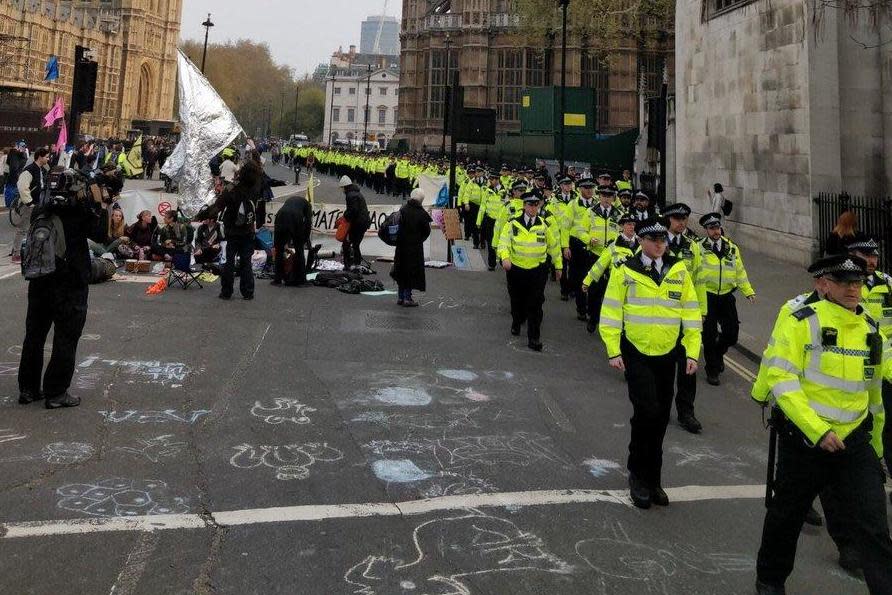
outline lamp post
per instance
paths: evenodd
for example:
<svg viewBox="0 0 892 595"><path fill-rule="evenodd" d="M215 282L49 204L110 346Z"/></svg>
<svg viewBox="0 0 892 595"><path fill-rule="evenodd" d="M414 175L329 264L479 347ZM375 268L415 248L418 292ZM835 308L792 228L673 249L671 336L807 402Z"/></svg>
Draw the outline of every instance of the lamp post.
<svg viewBox="0 0 892 595"><path fill-rule="evenodd" d="M334 94L334 90L336 71L332 68L331 79L331 98L330 105L329 124L329 128L328 145L330 148L332 144L333 124L333 112Z"/></svg>
<svg viewBox="0 0 892 595"><path fill-rule="evenodd" d="M568 7L570 0L559 0L562 12L562 33L561 64L560 116L559 160L559 175L563 175L565 164L565 123L566 101L566 75L567 45L567 17Z"/></svg>
<svg viewBox="0 0 892 595"><path fill-rule="evenodd" d="M372 71L372 65L368 63L368 73L366 95L366 102L364 116L364 131L362 143L363 152L366 152L366 143L368 136L368 128L370 95L370 87Z"/></svg>
<svg viewBox="0 0 892 595"><path fill-rule="evenodd" d="M201 71L203 75L205 69L205 65L207 52L209 32L210 28L214 26L214 24L211 20L211 13L208 13L208 17L206 21L201 24L206 30L203 53L202 58Z"/></svg>
<svg viewBox="0 0 892 595"><path fill-rule="evenodd" d="M451 60L450 47L452 42L449 34L447 32L444 42L446 49L446 70L444 96L444 104L443 125L441 149L441 155L445 157L446 153L446 138L449 125L449 116L451 109L451 88L450 84L451 64Z"/></svg>

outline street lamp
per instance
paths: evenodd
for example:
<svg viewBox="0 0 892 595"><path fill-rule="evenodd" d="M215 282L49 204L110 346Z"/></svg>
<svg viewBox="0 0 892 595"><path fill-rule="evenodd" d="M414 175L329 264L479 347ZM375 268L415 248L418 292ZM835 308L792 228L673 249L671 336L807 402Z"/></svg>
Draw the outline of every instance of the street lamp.
<svg viewBox="0 0 892 595"><path fill-rule="evenodd" d="M559 175L563 175L565 164L565 123L566 101L566 71L567 49L567 19L568 7L570 0L559 0L562 11L562 33L561 66L560 116L559 162Z"/></svg>
<svg viewBox="0 0 892 595"><path fill-rule="evenodd" d="M211 20L211 13L208 13L208 17L206 21L201 24L206 30L202 60L201 69L202 74L204 74L208 43L209 29L215 25Z"/></svg>
<svg viewBox="0 0 892 595"><path fill-rule="evenodd" d="M450 47L452 42L449 33L446 33L444 42L446 49L446 72L444 94L444 106L443 125L441 149L441 155L445 157L446 147L446 141L447 131L449 124L449 115L451 104L451 89L450 85L451 61Z"/></svg>
<svg viewBox="0 0 892 595"><path fill-rule="evenodd" d="M363 152L366 152L366 143L368 136L369 105L370 99L370 88L372 69L372 64L368 64L368 74L366 96L366 101L364 122L364 131L362 144Z"/></svg>
<svg viewBox="0 0 892 595"><path fill-rule="evenodd" d="M329 131L328 144L330 148L332 144L333 124L333 114L334 92L334 88L336 72L332 67L331 76L331 99L330 103L329 126Z"/></svg>

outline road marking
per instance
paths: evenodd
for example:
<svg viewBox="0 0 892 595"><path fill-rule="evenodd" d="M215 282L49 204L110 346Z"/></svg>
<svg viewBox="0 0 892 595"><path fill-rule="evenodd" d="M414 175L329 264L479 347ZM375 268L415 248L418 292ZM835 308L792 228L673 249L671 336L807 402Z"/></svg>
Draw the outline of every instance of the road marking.
<svg viewBox="0 0 892 595"><path fill-rule="evenodd" d="M734 372L748 382L754 382L756 379L756 375L749 370L743 365L727 355L724 358L726 365Z"/></svg>
<svg viewBox="0 0 892 595"><path fill-rule="evenodd" d="M124 566L111 589L109 595L129 595L135 591L149 562L157 547L160 537L157 533L143 533L128 556Z"/></svg>
<svg viewBox="0 0 892 595"><path fill-rule="evenodd" d="M600 490L569 489L448 496L415 501L330 505L309 505L226 511L210 514L214 524L220 527L227 527L290 522L303 522L327 520L418 515L469 508L547 506L600 503L617 504L631 508L627 490ZM9 539L116 532L152 532L168 530L203 529L209 526L208 521L196 514L144 516L0 523L0 539ZM665 489L671 500L676 503L715 500L760 499L765 495L765 485L726 485L722 486L687 486Z"/></svg>
<svg viewBox="0 0 892 595"><path fill-rule="evenodd" d="M4 274L0 275L0 280L2 280L21 274L21 270L14 270L14 271Z"/></svg>

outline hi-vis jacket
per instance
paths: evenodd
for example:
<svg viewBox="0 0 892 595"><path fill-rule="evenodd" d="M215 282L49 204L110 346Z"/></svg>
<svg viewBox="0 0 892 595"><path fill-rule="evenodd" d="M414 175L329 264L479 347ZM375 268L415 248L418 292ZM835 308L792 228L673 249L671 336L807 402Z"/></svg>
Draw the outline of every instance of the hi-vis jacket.
<svg viewBox="0 0 892 595"><path fill-rule="evenodd" d="M892 338L892 290L890 286L892 279L884 273L876 271L862 287L862 304L867 312L879 325L881 332L888 337Z"/></svg>
<svg viewBox="0 0 892 595"><path fill-rule="evenodd" d="M621 355L620 340L623 335L643 354L652 356L665 355L675 348L680 334L687 358L698 359L700 354L702 325L699 305L691 276L682 262L669 255L664 255L661 275L643 264L640 255L628 259L620 268L612 272L602 306L599 330L609 358Z"/></svg>
<svg viewBox="0 0 892 595"><path fill-rule="evenodd" d="M500 208L496 217L496 222L494 228L494 242L497 246L501 236L501 231L511 218L513 219L523 214L523 202L520 198L509 198Z"/></svg>
<svg viewBox="0 0 892 595"><path fill-rule="evenodd" d="M495 220L498 216L503 205L502 197L503 195L501 187L485 187L482 192L481 203L476 222L478 226L482 225L485 216Z"/></svg>
<svg viewBox="0 0 892 595"><path fill-rule="evenodd" d="M458 205L461 206L468 204L475 204L480 205L484 190L485 182L482 180L468 180L467 182L461 185L457 201Z"/></svg>
<svg viewBox="0 0 892 595"><path fill-rule="evenodd" d="M593 220L591 209L599 203L591 199L587 206L581 197L572 202L566 207L567 211L566 219L569 223L568 232L570 238L575 238L587 247L589 247L591 238L591 232Z"/></svg>
<svg viewBox="0 0 892 595"><path fill-rule="evenodd" d="M592 220L589 233L590 241L589 248L596 256L600 255L611 241L615 240L619 233L619 226L617 222L621 215L621 211L611 205L610 211L606 216L602 213L600 204L597 203L590 209Z"/></svg>
<svg viewBox="0 0 892 595"><path fill-rule="evenodd" d="M701 244L691 241L686 234L676 238L678 242L676 245L671 242L667 243L667 253L683 261L688 270L691 274L700 306L701 315L705 316L707 312L706 286L702 278L702 264L703 260L702 255Z"/></svg>
<svg viewBox="0 0 892 595"><path fill-rule="evenodd" d="M809 305L801 307L781 321L772 336L774 341L772 358L766 362L768 386L778 406L814 446L831 430L843 440L864 422L870 412L873 417L871 442L878 455L882 455L882 432L885 421L881 387L883 376L889 376L889 345L875 322L859 308L856 313L827 300L819 300Z"/></svg>
<svg viewBox="0 0 892 595"><path fill-rule="evenodd" d="M712 246L712 241L707 237L700 241L702 257L700 274L698 280L704 284L707 292L720 295L731 293L739 288L745 297L756 295L749 281L739 249L735 244L726 238L721 238L721 250L717 255Z"/></svg>
<svg viewBox="0 0 892 595"><path fill-rule="evenodd" d="M610 242L606 249L602 251L598 259L589 271L583 280L582 284L587 287L598 281L605 273L609 276L611 271L618 268L624 264L626 260L634 255L640 249L636 236L631 241L627 240L621 235L614 240Z"/></svg>
<svg viewBox="0 0 892 595"><path fill-rule="evenodd" d="M513 266L525 269L533 269L545 263L547 256L551 256L555 269L560 270L563 266L558 232L542 218L537 216L536 221L528 230L524 224L524 216L522 215L511 220L503 226L498 245L498 256L500 260L510 259Z"/></svg>

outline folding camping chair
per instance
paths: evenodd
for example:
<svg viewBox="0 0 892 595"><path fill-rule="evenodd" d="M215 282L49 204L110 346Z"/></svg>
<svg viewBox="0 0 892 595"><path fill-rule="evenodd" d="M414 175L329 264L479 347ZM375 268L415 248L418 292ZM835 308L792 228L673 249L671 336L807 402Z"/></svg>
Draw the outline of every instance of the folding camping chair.
<svg viewBox="0 0 892 595"><path fill-rule="evenodd" d="M190 285L195 284L200 288L204 288L199 280L196 273L191 269L191 254L187 252L183 253L177 253L172 256L172 264L168 274L168 287L171 288L178 284L181 285L184 290L188 289Z"/></svg>

